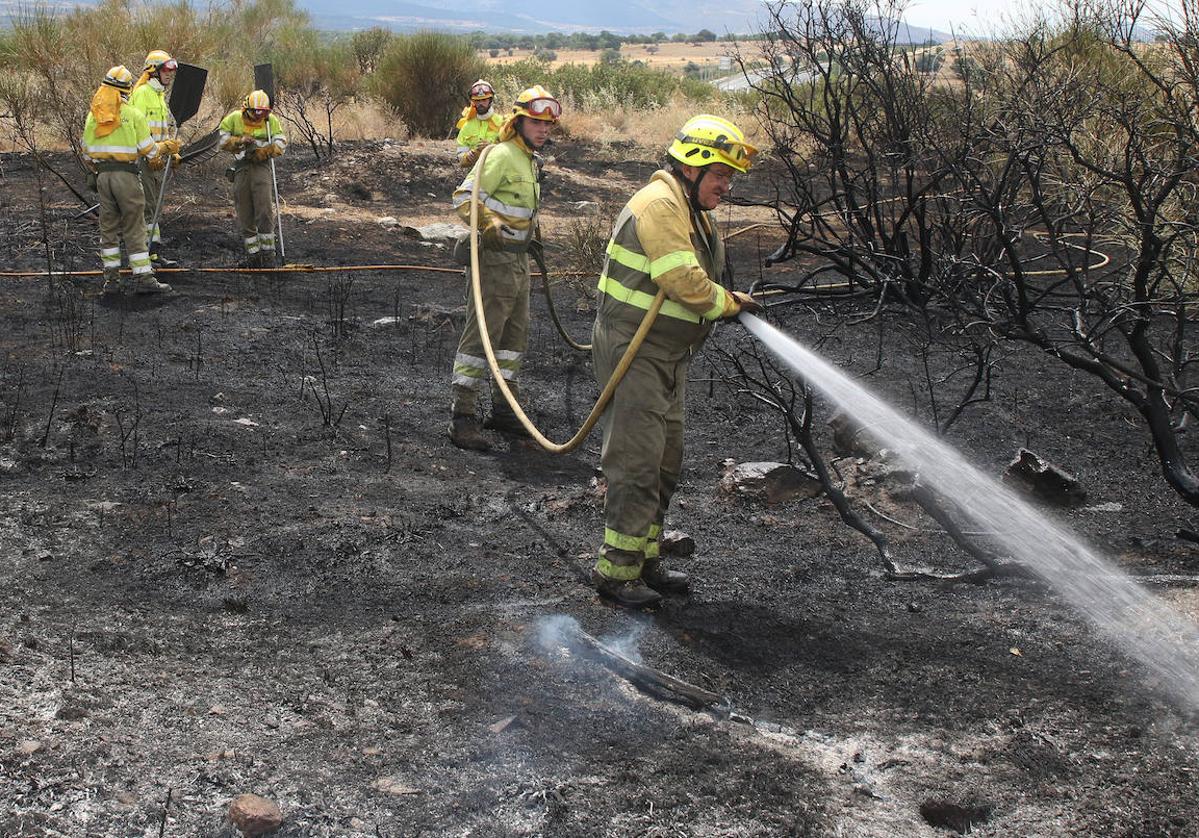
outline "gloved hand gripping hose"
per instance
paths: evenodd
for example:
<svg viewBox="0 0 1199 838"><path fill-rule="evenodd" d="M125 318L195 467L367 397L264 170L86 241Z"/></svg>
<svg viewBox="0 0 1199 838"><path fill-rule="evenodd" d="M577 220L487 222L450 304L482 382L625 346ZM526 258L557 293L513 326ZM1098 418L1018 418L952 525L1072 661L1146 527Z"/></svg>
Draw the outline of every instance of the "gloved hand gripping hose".
<svg viewBox="0 0 1199 838"><path fill-rule="evenodd" d="M547 451L560 454L570 452L579 446L591 431L609 402L617 386L627 371L655 320L665 300L665 289L659 289L641 323L587 418L579 430L565 443L556 443L544 436L528 417L512 392L502 374L492 346L485 319L480 279L478 222L479 204L478 192L482 173L487 157L494 146L488 146L483 152L477 165L477 174L472 184L470 218L470 273L472 298L474 302L476 319L486 359L494 380L513 412L533 439Z"/></svg>

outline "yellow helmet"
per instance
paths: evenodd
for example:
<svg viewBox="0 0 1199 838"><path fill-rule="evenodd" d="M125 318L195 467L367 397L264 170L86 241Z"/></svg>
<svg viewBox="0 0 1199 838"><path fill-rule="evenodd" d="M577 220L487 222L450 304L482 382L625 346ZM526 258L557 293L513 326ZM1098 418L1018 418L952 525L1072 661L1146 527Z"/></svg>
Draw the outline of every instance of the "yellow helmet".
<svg viewBox="0 0 1199 838"><path fill-rule="evenodd" d="M557 99L541 85L535 85L519 93L514 103L513 110L513 116L523 116L542 121L557 122L561 114L561 106Z"/></svg>
<svg viewBox="0 0 1199 838"><path fill-rule="evenodd" d="M161 50L152 50L147 55L145 59L143 71L157 72L162 69L173 71L177 69L178 65L176 61L165 51Z"/></svg>
<svg viewBox="0 0 1199 838"><path fill-rule="evenodd" d="M108 70L103 80L102 84L124 92L130 91L133 87L134 79L131 72L123 65L117 65Z"/></svg>
<svg viewBox="0 0 1199 838"><path fill-rule="evenodd" d="M244 110L271 111L271 103L268 95L262 90L254 90L244 98L242 106Z"/></svg>
<svg viewBox="0 0 1199 838"><path fill-rule="evenodd" d="M479 79L470 87L470 101L477 101L494 98L494 90L491 84L485 80Z"/></svg>
<svg viewBox="0 0 1199 838"><path fill-rule="evenodd" d="M752 158L758 153L758 149L746 142L743 132L732 123L720 117L706 114L701 114L688 120L680 130L668 149L669 156L683 164L700 167L719 162L727 165L740 172L746 172L752 164Z"/></svg>

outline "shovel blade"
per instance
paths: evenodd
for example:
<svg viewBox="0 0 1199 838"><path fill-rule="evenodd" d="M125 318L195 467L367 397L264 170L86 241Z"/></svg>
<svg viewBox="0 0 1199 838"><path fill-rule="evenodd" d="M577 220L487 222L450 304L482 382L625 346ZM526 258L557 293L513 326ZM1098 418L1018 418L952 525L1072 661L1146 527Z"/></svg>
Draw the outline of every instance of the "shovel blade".
<svg viewBox="0 0 1199 838"><path fill-rule="evenodd" d="M208 72L206 69L192 65L179 63L171 91L169 106L177 124L181 125L198 112Z"/></svg>
<svg viewBox="0 0 1199 838"><path fill-rule="evenodd" d="M272 63L255 65L254 70L254 81L255 89L264 91L267 95L273 108L276 104L275 83Z"/></svg>

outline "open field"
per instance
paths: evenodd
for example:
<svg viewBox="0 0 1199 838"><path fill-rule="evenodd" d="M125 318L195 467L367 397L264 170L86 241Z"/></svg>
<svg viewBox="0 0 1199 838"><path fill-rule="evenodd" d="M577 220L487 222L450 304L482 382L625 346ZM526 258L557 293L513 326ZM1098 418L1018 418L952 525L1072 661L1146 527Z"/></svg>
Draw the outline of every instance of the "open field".
<svg viewBox="0 0 1199 838"><path fill-rule="evenodd" d="M620 51L623 59L643 62L654 68L681 72L688 63L693 63L701 67L719 67L722 57L731 57L737 48L736 44L727 42L687 43L666 42L654 45L623 44ZM580 50L562 49L555 51L557 58L551 64L552 68L567 64L592 65L600 60L602 50ZM510 57L505 50L500 50L499 55L492 59L487 50L480 51L480 57L498 64L510 63L533 57L533 50L515 49ZM740 47L748 53L756 54L755 42L747 42Z"/></svg>
<svg viewBox="0 0 1199 838"><path fill-rule="evenodd" d="M585 582L603 526L597 437L562 459L500 436L493 455L459 452L445 439L449 368L463 314L460 276L429 271L260 275L233 271L165 274L178 293L157 301L84 301L70 285L39 279L0 278L0 432L0 493L0 836L216 836L230 797L254 791L284 807L283 836L950 836L1080 836L1193 836L1199 832L1197 723L1165 700L1157 685L1041 583L1015 579L949 587L885 579L873 550L820 498L768 503L721 492L722 462L787 459L777 415L718 381L715 349L743 350L741 328L725 324L691 366L686 472L669 524L695 536L694 594L639 616L604 605ZM1056 514L1133 574L1194 577L1199 553L1171 534L1194 513L1163 486L1124 408L1034 352L1010 352L993 396L955 424L949 440L994 475L1026 444L1075 471L1091 494L1086 505ZM350 143L333 163L314 166L298 146L279 162L289 259L298 263L449 265L446 252L377 222L445 219L453 186L452 143ZM927 418L917 324L888 311L858 327L830 332L820 303L773 308L770 318L918 417ZM606 224L655 167L654 155L634 146L560 142L551 150L543 211L551 266L566 265L571 224ZM172 253L191 266L228 266L239 256L227 185L216 162L181 172L163 227ZM558 339L537 291L525 389L535 419L560 440L580 423L597 392L588 360ZM966 560L864 462L847 457L839 463L851 499L891 535L900 563L954 570ZM726 696L733 713L698 711L642 692L546 631L567 619L636 653L643 662ZM0 260L6 270L43 266L37 177L27 156L0 155ZM48 213L55 264L88 268L96 262L94 225L70 219L80 209L51 186ZM753 279L793 280L799 265L761 266L779 235L769 228L735 238L730 249L740 288ZM586 280L554 287L572 334L585 336L594 312ZM778 173L768 162L738 186L741 196L767 196ZM1194 615L1199 593L1188 585L1158 588L1163 598ZM730 207L719 218L730 231L765 216Z"/></svg>

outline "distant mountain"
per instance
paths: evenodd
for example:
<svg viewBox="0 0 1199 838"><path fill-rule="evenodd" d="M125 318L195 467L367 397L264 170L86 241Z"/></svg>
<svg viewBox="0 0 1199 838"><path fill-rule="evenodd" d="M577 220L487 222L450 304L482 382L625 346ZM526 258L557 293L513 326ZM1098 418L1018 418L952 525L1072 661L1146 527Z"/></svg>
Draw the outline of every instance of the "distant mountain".
<svg viewBox="0 0 1199 838"><path fill-rule="evenodd" d="M694 33L705 28L719 35L756 33L765 27L767 19L763 0L629 0L619 5L600 4L590 0L524 0L520 5L492 0L446 0L436 6L402 0L300 0L300 5L310 13L318 26L328 29L358 29L381 26L400 31L431 29L454 32L486 31L496 33L538 34L554 31L571 32L608 30L618 34L663 32L670 34L679 32ZM900 22L899 42L918 43L931 39L941 43L952 38L947 32L910 26Z"/></svg>
<svg viewBox="0 0 1199 838"><path fill-rule="evenodd" d="M435 7L401 0L300 0L300 5L310 13L317 25L327 28L348 29L384 26L400 31L427 28L464 32L478 31L538 34L553 31L567 32L608 30L616 33L695 32L705 28L719 34L757 31L764 6L761 0L695 0L629 0L618 5L599 4L591 0L526 0L519 4L487 0L446 0Z"/></svg>

